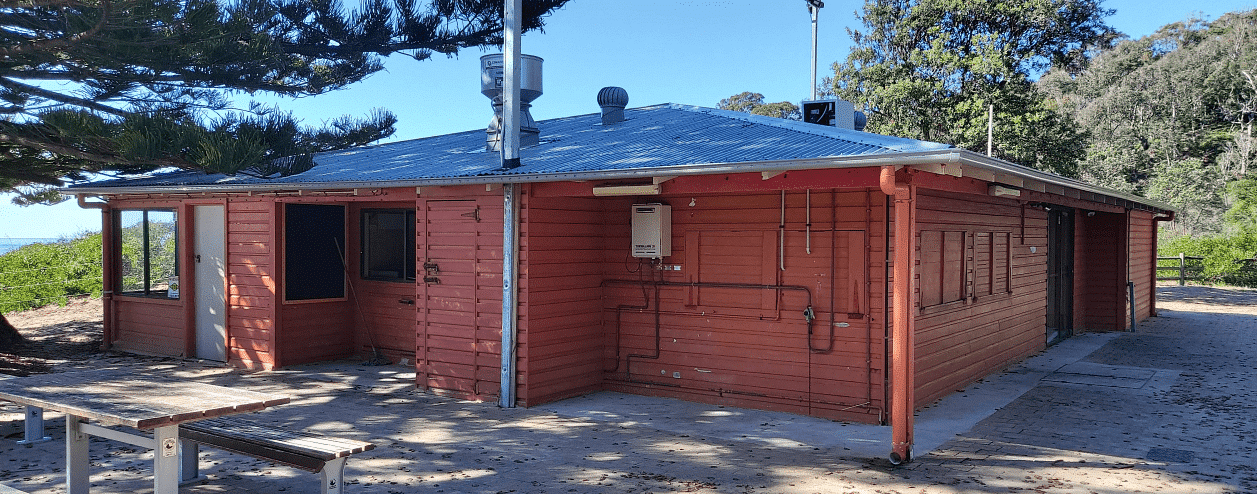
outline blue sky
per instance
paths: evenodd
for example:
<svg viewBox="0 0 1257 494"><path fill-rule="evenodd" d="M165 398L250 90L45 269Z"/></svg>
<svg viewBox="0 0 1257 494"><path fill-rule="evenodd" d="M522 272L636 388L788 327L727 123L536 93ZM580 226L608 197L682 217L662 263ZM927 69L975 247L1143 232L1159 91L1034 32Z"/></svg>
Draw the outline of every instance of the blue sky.
<svg viewBox="0 0 1257 494"><path fill-rule="evenodd" d="M769 102L788 100L796 103L810 96L810 20L804 0L636 0L630 1L574 0L549 18L544 33L530 33L522 39L522 52L544 58L544 94L534 102L532 113L537 120L598 112L594 97L601 87L615 85L628 90L630 108L666 102L714 107L720 99L745 91L761 92ZM386 70L344 90L314 97L269 100L313 125L346 114L363 116L374 107L388 108L400 117L392 142L484 127L491 116L488 100L479 93L478 59L484 52L470 50L453 59L439 58L422 62L397 56L386 61ZM100 230L100 213L95 210L82 210L72 201L54 206L12 206L8 196L0 196L0 238L38 237L53 238ZM1255 8L1257 0L1214 0L1207 2L1106 0L1105 7L1117 10L1108 23L1136 39L1166 24L1196 15L1212 20L1227 12ZM863 2L829 0L820 14L818 78L830 73L829 65L845 58L851 44L845 29L859 27L854 15Z"/></svg>

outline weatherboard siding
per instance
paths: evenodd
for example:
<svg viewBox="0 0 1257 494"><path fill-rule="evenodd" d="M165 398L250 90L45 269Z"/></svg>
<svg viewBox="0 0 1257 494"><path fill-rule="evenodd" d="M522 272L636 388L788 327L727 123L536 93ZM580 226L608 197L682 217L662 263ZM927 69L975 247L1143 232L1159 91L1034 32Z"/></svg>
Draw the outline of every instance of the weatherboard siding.
<svg viewBox="0 0 1257 494"><path fill-rule="evenodd" d="M354 313L351 301L338 299L326 301L305 301L298 303L287 302L282 304L280 311L283 325L278 334L278 347L283 349L281 365L287 366L338 359L355 355L354 338Z"/></svg>
<svg viewBox="0 0 1257 494"><path fill-rule="evenodd" d="M605 241L602 232L606 215L599 200L581 198L539 197L526 195L522 199L521 223L520 338L523 348L518 354L521 372L519 401L525 407L601 390L605 339L602 324L602 278Z"/></svg>
<svg viewBox="0 0 1257 494"><path fill-rule="evenodd" d="M491 401L500 394L502 269L502 232L503 202L500 188L495 192L475 187L449 187L423 190L418 201L416 231L419 274L415 335L415 355L418 386L436 393L465 399Z"/></svg>
<svg viewBox="0 0 1257 494"><path fill-rule="evenodd" d="M924 294L929 283L937 283L945 287L955 283L960 294L957 301L945 300L932 304L922 296L916 320L916 404L926 405L999 369L1028 357L1045 347L1044 325L1046 310L1046 214L1039 209L1021 208L1018 201L922 190L917 201L917 225L919 238L929 237L928 232L947 232L941 266L928 266L924 261L930 258L926 241L920 246L917 287ZM1002 283L997 276L994 289L979 280L991 268L998 272L1003 270L988 248L980 250L978 243L989 240L988 235L1007 237L1011 278ZM996 252L1005 244L997 242Z"/></svg>
<svg viewBox="0 0 1257 494"><path fill-rule="evenodd" d="M1128 212L1130 224L1130 250L1129 259L1130 273L1129 280L1134 282L1136 320L1140 321L1152 315L1152 302L1154 295L1155 285L1151 280L1155 277L1154 268L1156 261L1155 243L1156 233L1156 225L1150 212L1138 211Z"/></svg>
<svg viewBox="0 0 1257 494"><path fill-rule="evenodd" d="M186 341L184 303L179 300L165 300L146 297L133 297L119 295L114 297L114 317L117 323L112 344L115 349L144 354L169 355L183 355Z"/></svg>
<svg viewBox="0 0 1257 494"><path fill-rule="evenodd" d="M808 254L808 193L792 190L785 196L786 228L781 228L782 194L778 192L651 198L648 202L665 201L672 205L672 254L661 263L681 269L655 270L650 263L629 257L630 201L606 200L606 246L602 255L605 277L616 282L603 287L602 317L606 346L602 367L607 389L721 404L785 411L844 420L876 421L884 406L884 283L868 283L869 278L884 281L884 209L884 195L866 190L835 192L814 189L810 196L812 252ZM723 283L804 286L811 292L815 319L811 342L803 312L807 305L807 294L800 290L779 291L750 287L660 286L658 290L659 338L655 338L655 279L675 283ZM830 279L840 280L831 295ZM831 346L828 328L835 325Z"/></svg>
<svg viewBox="0 0 1257 494"><path fill-rule="evenodd" d="M278 258L276 221L277 206L273 199L230 198L227 203L227 261L228 295L227 305L228 339L227 351L229 362L248 368L270 369L277 365L275 346L279 343L276 337Z"/></svg>

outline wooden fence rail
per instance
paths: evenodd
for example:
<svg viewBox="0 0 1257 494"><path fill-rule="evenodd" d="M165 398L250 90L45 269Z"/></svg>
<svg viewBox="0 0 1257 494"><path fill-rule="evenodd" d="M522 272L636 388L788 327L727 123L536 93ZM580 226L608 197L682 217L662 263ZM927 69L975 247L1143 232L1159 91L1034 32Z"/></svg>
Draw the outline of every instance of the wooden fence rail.
<svg viewBox="0 0 1257 494"><path fill-rule="evenodd" d="M1186 280L1191 279L1197 279L1193 276L1188 276L1187 261L1203 261L1204 257L1187 256L1181 252L1177 257L1158 257L1157 272L1157 281L1177 280L1180 286L1184 285ZM1178 266L1161 266L1159 262L1167 260L1171 261L1178 260ZM1160 276L1160 271L1172 271L1178 273L1174 276L1164 277Z"/></svg>

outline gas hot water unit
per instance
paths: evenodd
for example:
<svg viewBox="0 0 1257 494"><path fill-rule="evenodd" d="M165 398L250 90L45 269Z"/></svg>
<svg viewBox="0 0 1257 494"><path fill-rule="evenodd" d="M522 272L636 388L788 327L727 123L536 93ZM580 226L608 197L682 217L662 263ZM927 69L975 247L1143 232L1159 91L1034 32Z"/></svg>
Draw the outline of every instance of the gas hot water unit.
<svg viewBox="0 0 1257 494"><path fill-rule="evenodd" d="M663 204L634 204L632 208L632 256L640 258L651 258L660 259L671 255L671 206Z"/></svg>

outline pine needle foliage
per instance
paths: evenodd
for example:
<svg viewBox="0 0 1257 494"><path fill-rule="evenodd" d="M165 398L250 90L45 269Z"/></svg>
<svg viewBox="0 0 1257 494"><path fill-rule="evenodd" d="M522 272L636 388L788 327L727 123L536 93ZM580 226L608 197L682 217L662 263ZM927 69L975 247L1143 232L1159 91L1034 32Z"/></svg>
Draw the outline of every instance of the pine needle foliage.
<svg viewBox="0 0 1257 494"><path fill-rule="evenodd" d="M341 117L318 129L304 126L288 112L253 104L238 109L233 102L257 93L291 96L315 95L346 87L382 69L381 58L395 53L423 61L437 54L452 56L462 49L502 43L503 2L482 0L364 0L350 9L337 0L0 0L0 192L28 185L56 186L89 172L137 173L167 167L220 173L265 175L300 172L311 160L289 157L365 144L391 135L397 118L386 109L375 109L364 117ZM524 3L523 28L540 30L544 18L568 0L529 0ZM27 199L39 200L40 188L27 191Z"/></svg>

